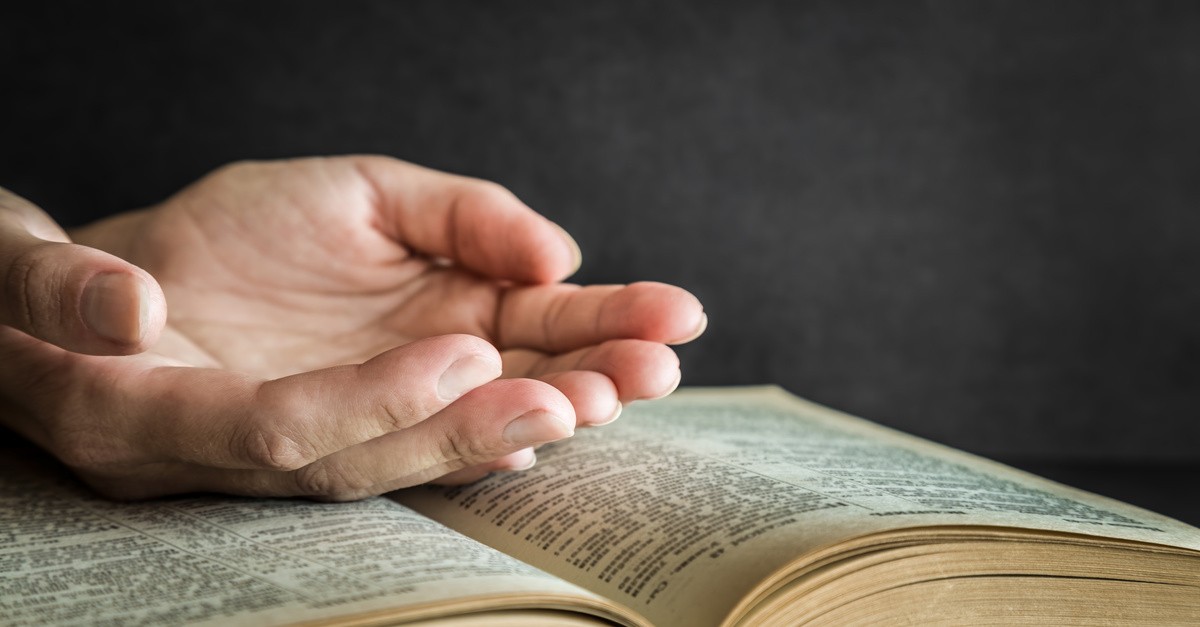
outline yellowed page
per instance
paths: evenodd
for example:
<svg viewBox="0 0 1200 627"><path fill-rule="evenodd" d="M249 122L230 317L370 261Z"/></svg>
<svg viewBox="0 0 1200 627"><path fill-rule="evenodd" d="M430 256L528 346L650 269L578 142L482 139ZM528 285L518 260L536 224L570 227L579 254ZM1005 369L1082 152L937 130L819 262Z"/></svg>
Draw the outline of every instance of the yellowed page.
<svg viewBox="0 0 1200 627"><path fill-rule="evenodd" d="M1068 488L796 399L777 388L687 390L665 400L631 406L621 421L539 450L539 464L527 472L497 476L461 489L411 489L395 498L426 514L502 550L636 609L658 625L716 625L756 584L801 555L849 538L883 530L934 525L1007 525L1114 537L1200 549L1200 531L1145 511Z"/></svg>
<svg viewBox="0 0 1200 627"><path fill-rule="evenodd" d="M5 625L55 624L266 625L359 616L363 623L442 615L446 608L530 607L566 608L579 603L602 609L606 604L589 593L465 537L384 498L337 504L321 504L304 501L205 497L171 499L138 504L108 502L91 494L51 462L15 459L10 449L0 467L0 615Z"/></svg>

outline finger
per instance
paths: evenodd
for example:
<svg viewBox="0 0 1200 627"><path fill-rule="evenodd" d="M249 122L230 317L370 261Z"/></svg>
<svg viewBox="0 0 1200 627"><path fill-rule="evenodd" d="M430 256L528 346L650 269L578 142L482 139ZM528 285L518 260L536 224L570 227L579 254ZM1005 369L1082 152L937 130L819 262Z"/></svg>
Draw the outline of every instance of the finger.
<svg viewBox="0 0 1200 627"><path fill-rule="evenodd" d="M616 385L607 376L593 371L571 371L553 373L539 377L541 381L551 384L566 396L575 410L577 429L607 424L616 420L622 412L623 406L617 397ZM432 481L436 485L462 485L480 480L493 472L523 470L532 467L537 459L531 447L492 462L454 472Z"/></svg>
<svg viewBox="0 0 1200 627"><path fill-rule="evenodd" d="M578 246L562 229L529 208L506 189L494 183L440 172L385 157L355 157L353 162L377 193L381 221L379 228L400 243L432 256L445 258L483 276L529 283L547 283L563 279L578 270L581 259Z"/></svg>
<svg viewBox="0 0 1200 627"><path fill-rule="evenodd" d="M458 485L463 485L476 482L496 472L505 472L525 470L534 466L536 462L536 455L533 448L527 448L510 454L491 462L474 466L446 474L430 482L435 485L451 486Z"/></svg>
<svg viewBox="0 0 1200 627"><path fill-rule="evenodd" d="M142 352L156 341L166 320L165 298L157 282L145 271L117 257L95 249L72 244L58 226L37 207L0 189L0 275L3 279L3 296L0 300L0 324L11 326L37 338L74 352L97 355L122 355Z"/></svg>
<svg viewBox="0 0 1200 627"><path fill-rule="evenodd" d="M426 482L463 469L492 462L522 450L572 436L576 419L569 401L552 386L528 378L493 382L467 395L432 418L400 433L389 434L325 459L296 474L302 495L332 495L334 501L381 493Z"/></svg>
<svg viewBox="0 0 1200 627"><path fill-rule="evenodd" d="M559 355L552 355L525 349L502 351L505 377L542 377L553 373L572 371L593 371L608 377L615 386L618 399L623 403L666 396L677 387L681 377L678 358L670 348L662 344L640 340L611 340L602 344Z"/></svg>
<svg viewBox="0 0 1200 627"><path fill-rule="evenodd" d="M617 397L616 385L607 376L593 371L569 371L543 375L538 379L554 386L568 398L576 412L576 428L583 428L607 424L616 420L622 412L623 406ZM492 462L453 472L431 482L440 485L461 485L480 480L492 472L522 470L532 467L536 460L532 447L504 457Z"/></svg>
<svg viewBox="0 0 1200 627"><path fill-rule="evenodd" d="M304 496L336 501L353 500L427 482L454 472L492 462L534 446L571 436L575 419L569 402L551 386L537 381L524 379L492 382L468 394L436 415L403 431L389 434L341 451L292 472L205 470L205 489L253 495Z"/></svg>
<svg viewBox="0 0 1200 627"><path fill-rule="evenodd" d="M638 339L671 344L685 343L699 336L707 325L707 318L699 301L686 290L662 283L642 282L625 286L607 285L602 286L548 285L507 290L498 311L497 344L502 348L528 348L551 353L565 352L613 339Z"/></svg>
<svg viewBox="0 0 1200 627"><path fill-rule="evenodd" d="M157 459L228 468L292 471L339 451L396 431L405 430L433 415L464 394L500 375L500 358L490 344L474 336L454 335L426 339L395 348L359 365L342 366L298 374L264 383L222 371L199 369L158 369L141 391L130 395L142 399L142 446L157 453Z"/></svg>
<svg viewBox="0 0 1200 627"><path fill-rule="evenodd" d="M298 490L292 473L268 473L264 471L227 470L180 463L167 462L136 466L125 471L80 474L81 478L92 488L108 498L126 501L144 500L172 494L195 492L220 492L248 496L283 496L282 487L288 496L297 496ZM495 472L517 471L530 468L537 462L533 448L525 448L492 461L451 472L430 482L437 485L464 485L478 481ZM367 490L361 493L365 496L375 496L375 490ZM380 487L377 493L381 494L390 490Z"/></svg>
<svg viewBox="0 0 1200 627"><path fill-rule="evenodd" d="M598 426L612 422L620 415L623 407L619 397L617 387L609 377L598 372L577 370L564 372L554 372L536 377L554 386L568 398L575 410L578 427Z"/></svg>

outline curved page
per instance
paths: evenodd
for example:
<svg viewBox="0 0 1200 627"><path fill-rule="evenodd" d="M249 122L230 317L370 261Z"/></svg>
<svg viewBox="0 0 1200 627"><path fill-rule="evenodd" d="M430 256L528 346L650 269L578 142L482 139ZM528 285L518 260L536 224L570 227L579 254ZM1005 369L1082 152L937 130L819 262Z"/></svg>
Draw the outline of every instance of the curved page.
<svg viewBox="0 0 1200 627"><path fill-rule="evenodd" d="M538 465L529 471L497 476L460 489L413 489L395 496L402 502L473 537L632 608L658 625L718 625L756 586L798 558L862 535L893 529L948 525L999 525L1103 536L1200 549L1200 534L1192 527L1127 505L1078 491L797 399L777 388L687 390L664 400L634 405L618 423L577 434L572 440L540 449Z"/></svg>

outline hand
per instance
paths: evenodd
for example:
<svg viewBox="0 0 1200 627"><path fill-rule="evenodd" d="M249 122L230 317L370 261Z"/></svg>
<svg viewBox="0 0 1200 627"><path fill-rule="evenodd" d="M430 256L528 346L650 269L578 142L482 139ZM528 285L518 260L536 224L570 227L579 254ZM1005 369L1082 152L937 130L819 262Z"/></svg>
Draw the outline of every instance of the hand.
<svg viewBox="0 0 1200 627"><path fill-rule="evenodd" d="M579 264L578 248L566 234L495 184L437 172L379 156L235 164L217 171L154 208L119 215L73 233L76 244L34 206L10 194L0 196L0 277L6 277L0 317L0 420L53 453L101 492L122 499L202 490L251 495L301 495L333 500L359 498L429 481L468 482L495 470L523 468L533 463L533 447L616 417L623 402L666 395L679 383L678 360L666 345L686 341L702 333L706 320L697 299L679 288L654 283L585 287L560 284Z"/></svg>

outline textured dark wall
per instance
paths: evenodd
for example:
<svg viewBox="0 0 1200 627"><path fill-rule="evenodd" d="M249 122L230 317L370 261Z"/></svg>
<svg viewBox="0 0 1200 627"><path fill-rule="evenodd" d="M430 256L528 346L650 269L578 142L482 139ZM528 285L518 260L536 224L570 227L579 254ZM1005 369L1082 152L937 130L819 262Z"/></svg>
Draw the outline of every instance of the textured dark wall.
<svg viewBox="0 0 1200 627"><path fill-rule="evenodd" d="M224 2L27 3L0 8L0 183L32 198L68 223L154 202L213 167L230 160L348 152L379 152L500 181L578 236L586 255L580 281L662 280L682 284L703 297L712 321L707 337L682 351L687 384L776 382L810 398L975 451L1009 456L1200 458L1200 4L1179 2L671 2Z"/></svg>

